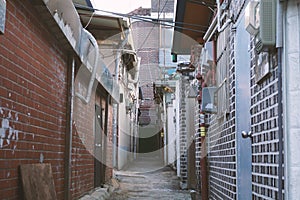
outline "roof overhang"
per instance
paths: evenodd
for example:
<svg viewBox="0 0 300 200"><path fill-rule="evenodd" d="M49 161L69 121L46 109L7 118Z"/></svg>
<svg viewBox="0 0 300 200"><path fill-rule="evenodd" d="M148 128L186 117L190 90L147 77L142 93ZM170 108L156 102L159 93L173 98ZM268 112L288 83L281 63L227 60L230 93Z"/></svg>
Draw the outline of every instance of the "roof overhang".
<svg viewBox="0 0 300 200"><path fill-rule="evenodd" d="M121 33L127 28L126 21L125 21L121 18L106 16L96 14L91 18L91 14L87 14L79 13L83 24L84 26L87 25L87 29L94 35L97 40L104 40L108 38L112 37Z"/></svg>
<svg viewBox="0 0 300 200"><path fill-rule="evenodd" d="M204 42L203 38L214 16L214 11L216 7L215 0L178 0L177 3L176 9L175 24L173 41L172 52L173 54L186 55L190 55L190 49L192 45L197 43L203 44Z"/></svg>
<svg viewBox="0 0 300 200"><path fill-rule="evenodd" d="M104 15L97 14L91 4L89 0L73 0L73 3L74 2L80 17L81 21L83 25L88 31L92 33L97 40L105 40L108 38L112 37L121 33L126 29L128 29L128 26L127 21L120 17L119 17Z"/></svg>

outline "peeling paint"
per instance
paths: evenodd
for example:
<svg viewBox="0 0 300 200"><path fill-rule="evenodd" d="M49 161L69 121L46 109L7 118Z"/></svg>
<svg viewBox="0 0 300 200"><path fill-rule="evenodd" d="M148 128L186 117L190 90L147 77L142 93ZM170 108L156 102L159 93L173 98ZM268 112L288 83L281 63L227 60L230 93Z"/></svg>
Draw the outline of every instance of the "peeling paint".
<svg viewBox="0 0 300 200"><path fill-rule="evenodd" d="M44 162L44 156L41 152L39 162L42 163Z"/></svg>
<svg viewBox="0 0 300 200"><path fill-rule="evenodd" d="M5 117L4 114L7 110L8 112L8 113L6 118L3 118L1 122L0 133L0 148L8 147L8 146L12 144L12 141L18 141L19 139L19 131L14 128L15 127L14 125L10 125L10 120L13 121L13 120L18 121L18 115L16 112L14 115L12 110L11 110L0 108L0 113ZM16 148L16 145L13 147ZM12 118L16 117L15 118L15 119Z"/></svg>
<svg viewBox="0 0 300 200"><path fill-rule="evenodd" d="M0 138L5 138L5 129L4 128L0 128Z"/></svg>
<svg viewBox="0 0 300 200"><path fill-rule="evenodd" d="M19 131L18 130L14 130L15 140L17 140L18 142L19 138Z"/></svg>
<svg viewBox="0 0 300 200"><path fill-rule="evenodd" d="M13 149L12 154L14 154L17 147L17 145L14 145Z"/></svg>
<svg viewBox="0 0 300 200"><path fill-rule="evenodd" d="M9 128L9 120L7 119L3 119L2 122L2 128L7 129Z"/></svg>
<svg viewBox="0 0 300 200"><path fill-rule="evenodd" d="M8 119L11 119L12 115L10 110L8 114Z"/></svg>

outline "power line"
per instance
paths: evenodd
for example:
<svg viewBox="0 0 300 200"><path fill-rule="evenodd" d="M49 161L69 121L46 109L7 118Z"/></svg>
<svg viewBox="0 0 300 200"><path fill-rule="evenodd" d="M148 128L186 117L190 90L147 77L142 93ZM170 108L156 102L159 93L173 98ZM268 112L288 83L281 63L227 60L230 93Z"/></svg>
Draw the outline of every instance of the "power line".
<svg viewBox="0 0 300 200"><path fill-rule="evenodd" d="M75 7L79 9L82 9L92 11L92 12L97 11L106 13L118 16L125 17L138 20L155 24L160 24L165 26L172 27L184 30L187 30L200 33L204 33L207 32L203 30L199 30L191 28L181 27L183 26L171 25L172 24L180 24L190 26L205 28L206 30L207 26L195 24L188 23L182 22L176 22L169 20L153 19L153 18L138 16L134 16L132 15L119 13L108 11L103 10L91 7L78 4L74 3ZM97 18L97 16L92 16L95 18Z"/></svg>
<svg viewBox="0 0 300 200"><path fill-rule="evenodd" d="M142 44L139 48L142 49L142 48L146 42L153 30L156 24L154 23L151 30L149 31L145 39ZM161 11L157 10L159 11L158 15L157 20L159 20L160 16L164 9L168 1L169 0L166 0L164 5Z"/></svg>

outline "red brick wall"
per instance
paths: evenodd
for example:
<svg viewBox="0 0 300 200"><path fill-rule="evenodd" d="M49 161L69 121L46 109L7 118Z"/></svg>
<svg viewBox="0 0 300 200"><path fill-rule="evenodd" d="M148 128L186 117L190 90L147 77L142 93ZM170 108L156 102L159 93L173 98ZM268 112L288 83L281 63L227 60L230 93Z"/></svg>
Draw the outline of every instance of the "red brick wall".
<svg viewBox="0 0 300 200"><path fill-rule="evenodd" d="M41 18L29 0L19 1L7 1L6 25L5 34L0 35L0 199L20 199L23 195L21 189L20 175L18 169L21 164L39 163L41 157L44 163L51 163L58 200L64 198L64 167L67 100L67 67L67 54L53 35L49 32L49 28L40 20ZM94 188L94 159L93 155L94 141L94 114L95 96L93 96L91 104L80 113L81 123L74 124L74 128L72 140L72 147L71 192L72 198L77 198ZM112 136L112 109L109 105L108 135L110 141ZM107 142L107 162L111 162L111 143ZM106 180L110 179L113 171L108 167L106 171ZM75 109L84 107L77 99L75 103ZM79 134L84 132L84 136Z"/></svg>
<svg viewBox="0 0 300 200"><path fill-rule="evenodd" d="M72 172L71 185L71 189L72 199L76 199L94 188L94 159L93 155L94 145L94 127L95 105L95 96L93 93L90 103L86 105L80 99L76 98L74 105L74 130L72 139L72 155L71 160L72 166L71 170Z"/></svg>
<svg viewBox="0 0 300 200"><path fill-rule="evenodd" d="M72 143L72 181L71 190L73 199L76 199L94 188L94 158L95 122L95 104L103 108L102 115L103 113L103 132L102 136L105 141L106 139L106 155L104 160L101 156L100 161L106 165L105 176L105 181L109 181L112 177L112 138L112 107L110 102L108 102L108 116L107 124L105 124L105 113L107 97L107 93L103 89L97 90L94 88L91 98L90 103L84 104L80 99L76 98L74 105L74 131ZM77 73L76 80L76 89L80 81L82 94L86 94L86 88L90 76L85 76L77 75L82 73L86 74L90 73L84 70ZM107 137L104 137L104 132L107 126Z"/></svg>
<svg viewBox="0 0 300 200"><path fill-rule="evenodd" d="M92 92L91 100L89 104L83 103L79 98L75 97L74 106L74 117L72 141L71 170L71 195L73 199L77 198L81 196L94 188L94 158L92 154L94 146L94 129L93 125L94 121L95 106L95 96ZM75 93L80 93L85 97L90 77L90 72L82 65L77 71L75 77Z"/></svg>
<svg viewBox="0 0 300 200"><path fill-rule="evenodd" d="M51 163L54 179L56 191L58 199L63 199L64 167L64 151L66 124L66 96L67 86L66 82L67 60L66 53L62 50L52 34L50 34L45 25L40 22L40 17L28 0L19 1L13 0L11 1L6 1L7 5L6 20L6 27L4 35L0 35L0 126L2 133L0 141L0 199L20 199L22 195L20 187L20 179L18 168L20 164L39 163L40 157L43 157L43 163Z"/></svg>

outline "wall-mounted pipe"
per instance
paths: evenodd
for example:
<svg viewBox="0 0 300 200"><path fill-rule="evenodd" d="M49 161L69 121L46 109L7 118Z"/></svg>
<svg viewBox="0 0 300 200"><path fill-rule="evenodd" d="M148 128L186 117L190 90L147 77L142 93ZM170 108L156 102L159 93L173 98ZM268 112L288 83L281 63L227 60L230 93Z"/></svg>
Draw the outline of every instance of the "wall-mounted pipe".
<svg viewBox="0 0 300 200"><path fill-rule="evenodd" d="M213 19L213 20L210 25L203 38L204 41L209 41L211 38L213 34L217 29L217 17L216 15Z"/></svg>
<svg viewBox="0 0 300 200"><path fill-rule="evenodd" d="M226 20L226 21L221 27L221 20L226 17L227 17L228 14L227 13L223 13L222 17L221 14L221 5L220 0L216 0L217 4L217 22L218 32L221 32L225 30L225 28L233 21L230 18Z"/></svg>
<svg viewBox="0 0 300 200"><path fill-rule="evenodd" d="M96 78L96 73L98 68L99 50L98 44L96 40L92 34L88 31L86 29L82 29L87 35L90 40L95 48L95 57L94 64L92 72L88 86L86 95L85 97L81 94L76 92L76 96L80 99L86 104L88 104L90 101L92 93L93 85Z"/></svg>
<svg viewBox="0 0 300 200"><path fill-rule="evenodd" d="M213 35L216 31L221 32L225 30L232 21L230 18L227 19L225 23L221 26L221 20L226 17L229 14L225 13L221 16L221 11L220 0L216 0L217 4L217 14L213 19L210 25L203 38L204 41L209 41Z"/></svg>
<svg viewBox="0 0 300 200"><path fill-rule="evenodd" d="M71 185L71 174L72 174L71 170L71 166L72 146L72 142L73 124L73 120L74 100L74 83L75 67L75 63L74 58L69 58L69 59L68 63L71 64L71 67L68 67L68 72L67 76L68 82L68 91L67 112L67 117L66 115L67 121L67 130L65 136L65 151L64 172L64 199L67 200L71 199L70 189Z"/></svg>
<svg viewBox="0 0 300 200"><path fill-rule="evenodd" d="M276 42L278 66L278 136L279 134L278 141L278 173L278 200L282 200L283 198L283 192L282 194L283 187L282 180L284 175L283 162L283 157L285 154L283 153L284 147L283 149L284 144L283 137L283 114L282 116L283 110L283 97L282 76L282 60L283 52L282 54L283 40L283 14L282 3L278 0L277 1L276 28Z"/></svg>

